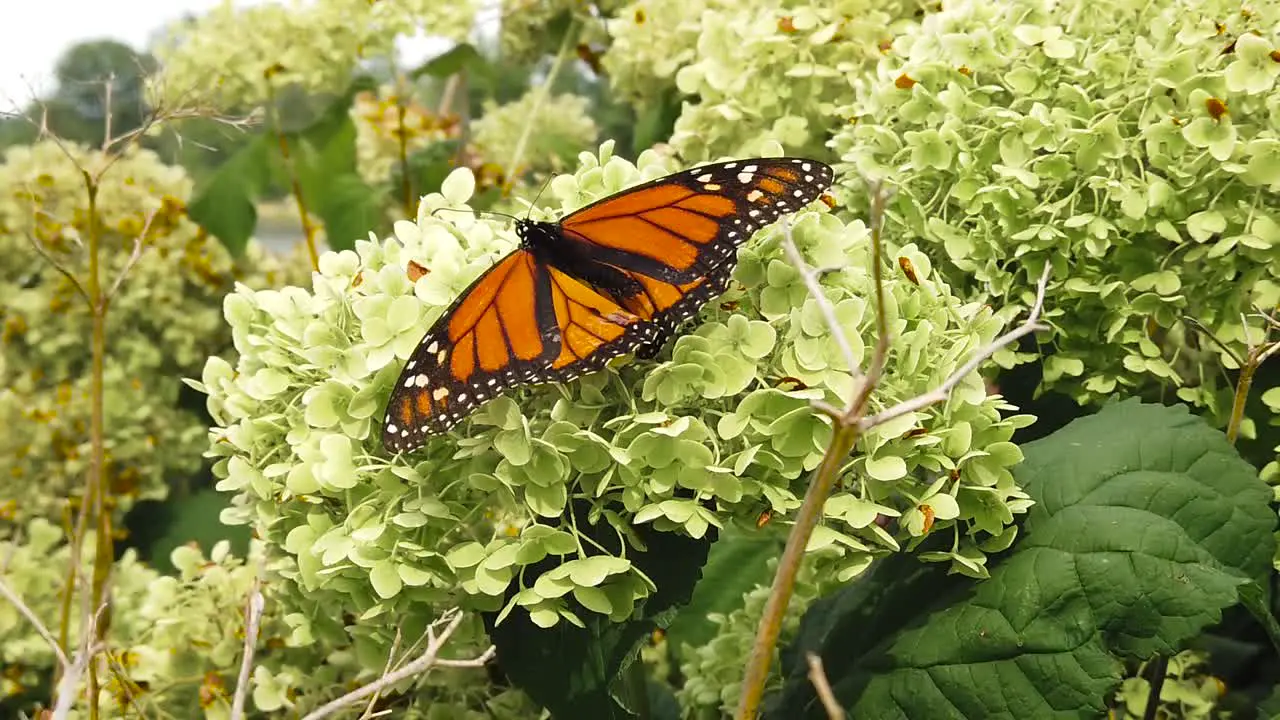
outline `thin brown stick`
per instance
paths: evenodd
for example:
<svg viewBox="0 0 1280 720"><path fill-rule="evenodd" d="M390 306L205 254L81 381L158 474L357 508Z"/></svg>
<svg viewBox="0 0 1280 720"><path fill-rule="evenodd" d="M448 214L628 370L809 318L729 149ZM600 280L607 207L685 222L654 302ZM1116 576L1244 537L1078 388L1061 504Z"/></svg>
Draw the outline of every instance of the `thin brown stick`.
<svg viewBox="0 0 1280 720"><path fill-rule="evenodd" d="M877 333L877 340L867 372L861 387L851 402L846 413L846 418L858 417L864 412L871 395L878 384L887 361L891 339L887 321L884 298L882 229L885 210L889 197L887 191L879 181L872 183L870 190L872 195L870 214L873 286L875 291L875 306ZM844 332L841 328L833 332Z"/></svg>
<svg viewBox="0 0 1280 720"><path fill-rule="evenodd" d="M104 303L108 305L118 292L125 279L141 257L144 247L145 238L157 212L153 211L147 214L141 232L134 240L133 248L129 257L104 298Z"/></svg>
<svg viewBox="0 0 1280 720"><path fill-rule="evenodd" d="M244 717L244 708L248 696L256 646L265 605L265 601L261 591L260 567L258 572L255 576L246 601L243 652L230 714L230 720L239 720Z"/></svg>
<svg viewBox="0 0 1280 720"><path fill-rule="evenodd" d="M277 126L276 135L282 159L289 177L291 190L296 202L303 231L313 270L318 270L318 252L315 240L316 229L310 218L306 203L286 135Z"/></svg>
<svg viewBox="0 0 1280 720"><path fill-rule="evenodd" d="M114 73L110 73L104 82L104 127L102 149L105 153L109 147L109 143L112 137L112 131L113 115L112 111L113 99L113 90L115 77Z"/></svg>
<svg viewBox="0 0 1280 720"><path fill-rule="evenodd" d="M837 700L827 678L821 658L816 653L808 652L806 657L809 668L808 676L830 720L844 720L846 715Z"/></svg>
<svg viewBox="0 0 1280 720"><path fill-rule="evenodd" d="M60 667L65 671L70 666L71 662L64 652L61 646L51 632L23 600L4 580L0 578L0 597L2 597L15 607L18 612L31 623L38 635L47 642L53 651Z"/></svg>
<svg viewBox="0 0 1280 720"><path fill-rule="evenodd" d="M330 716L350 704L410 677L428 672L432 667L483 667L494 655L496 650L492 645L481 655L473 659L464 660L442 659L438 657L440 651L460 625L464 618L460 612L452 611L440 619L437 624L449 619L448 624L438 636L429 628L430 640L423 655L396 671L385 675L373 682L336 699L305 716L302 720L318 720Z"/></svg>
<svg viewBox="0 0 1280 720"><path fill-rule="evenodd" d="M100 617L107 609L104 604L99 606L97 612L86 612L86 623L83 629L80 645L67 669L58 681L54 693L54 706L49 720L66 720L79 693L80 678L84 676L87 670L92 679L94 672L92 659L105 647L94 640L99 634L98 626ZM97 702L95 698L90 698L90 716L96 715ZM91 682L91 690L96 689Z"/></svg>
<svg viewBox="0 0 1280 720"><path fill-rule="evenodd" d="M545 80L539 88L526 123L522 129L509 164L503 190L504 195L509 192L515 181L530 136L543 106L551 93L551 89L569 53L570 48L574 47L578 32L579 24L576 19L571 19L563 37L561 45Z"/></svg>
<svg viewBox="0 0 1280 720"><path fill-rule="evenodd" d="M24 231L24 234L27 238L32 246L43 258L52 267L67 278L77 292L87 304L92 304L89 296L84 287L81 283L67 267L62 264L46 251L39 240L29 232Z"/></svg>
<svg viewBox="0 0 1280 720"><path fill-rule="evenodd" d="M402 638L401 628L397 626L396 631L382 674L385 675L391 672L396 665L396 656L399 651ZM374 709L378 700L381 695L381 691L373 693L370 697L364 711L360 717L360 720L367 720L376 716Z"/></svg>

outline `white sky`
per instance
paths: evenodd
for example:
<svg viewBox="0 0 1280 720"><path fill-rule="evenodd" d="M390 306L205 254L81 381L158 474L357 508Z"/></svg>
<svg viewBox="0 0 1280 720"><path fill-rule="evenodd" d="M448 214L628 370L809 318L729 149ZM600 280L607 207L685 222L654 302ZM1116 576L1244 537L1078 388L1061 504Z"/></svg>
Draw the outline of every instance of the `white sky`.
<svg viewBox="0 0 1280 720"><path fill-rule="evenodd" d="M142 49L151 34L168 22L180 18L187 12L201 13L217 6L221 0L113 0L105 2L90 0L10 0L13 4L4 10L0 28L0 109L12 109L12 104L25 105L32 96L32 88L38 94L52 88L54 64L62 53L77 42L96 39L114 39ZM235 0L237 5L254 4L243 0Z"/></svg>
<svg viewBox="0 0 1280 720"><path fill-rule="evenodd" d="M220 5L220 0L0 0L0 5L7 5L0 13L0 110L12 110L14 105L23 106L33 97L32 88L37 95L52 88L54 65L63 52L71 46L85 40L114 39L144 50L151 34L166 24L189 13L199 14ZM436 41L423 48L421 42L411 42L401 48L407 62L423 59L446 48ZM264 0L232 0L235 6L259 5Z"/></svg>

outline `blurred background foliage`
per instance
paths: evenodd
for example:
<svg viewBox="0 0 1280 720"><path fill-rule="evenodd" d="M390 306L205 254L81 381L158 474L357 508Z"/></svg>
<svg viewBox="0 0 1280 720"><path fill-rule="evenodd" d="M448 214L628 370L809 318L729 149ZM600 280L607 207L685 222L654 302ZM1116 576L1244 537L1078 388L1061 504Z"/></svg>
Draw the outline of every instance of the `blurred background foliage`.
<svg viewBox="0 0 1280 720"><path fill-rule="evenodd" d="M201 377L210 356L231 362L256 350L237 345L223 303L239 284L252 291L311 286L318 253L390 236L397 221L424 221L417 205L459 167L477 181L469 206L520 214L556 173L588 174L579 155L609 141L627 159L649 150L672 167L777 149L843 163L842 203L861 210L860 173L890 175L905 188L887 222L901 255L1010 319L1041 262L1081 269L1075 282L1054 289L1077 312L1052 319L1067 339L1048 349L1032 341L998 358L991 385L1037 421L1011 438L1021 446L1105 404L1115 388L1168 404L1185 403L1216 426L1224 425L1240 366L1183 320L1189 315L1241 356L1251 333L1235 321L1249 299L1276 303L1280 234L1273 220L1280 180L1265 162L1279 158L1278 3L1107 2L1127 25L1083 2L916 3L905 0L746 0L505 0L499 4L321 0L304 12L220 10L162 30L147 49L96 39L68 48L56 65L54 88L0 118L0 488L0 566L43 618L57 618L89 451L89 312L49 257L82 276L89 262L81 241L93 212L102 233L101 265L109 281L128 267L107 319L105 478L117 535L115 643L124 672L103 689L110 718L139 702L158 715L218 717L234 683L240 610L256 562L281 571L247 527L221 523L230 495L217 489L205 430L216 423L205 396L181 381ZM736 674L757 622L781 531L762 514L759 533L730 527L712 547L702 581L666 635L648 638L642 653L653 708L690 717L717 717L737 693ZM260 711L315 706L382 668L393 632L411 642L431 618L430 607L402 618L326 616L312 605L269 609L254 704ZM1248 717L1280 676L1280 663L1241 613L1233 612L1167 665L1166 717ZM535 718L542 711L506 677L460 672L433 677L425 690L400 687L378 706L408 718ZM30 709L48 695L52 659L13 608L0 603L0 715ZM1238 449L1272 484L1280 483L1280 373L1274 360L1258 369ZM390 43L415 21L439 32L442 50L415 67L400 67ZM1140 717L1150 670L1133 663L1112 704L1114 716ZM1205 247L1231 240L1241 245L1170 261L1157 213ZM1092 200L1059 238L1046 184ZM807 605L833 586L809 567L787 622L792 636ZM1186 184L1178 202L1156 203L1150 155ZM794 278L768 276L761 257L744 252L744 265L777 299ZM518 536L524 519L499 513L475 522L498 535ZM459 657L488 645L478 620L460 637ZM1145 52L1144 63L1115 64L1117 38ZM1230 273L1196 277L1195 265L1228 254ZM1210 100L1232 93L1229 140ZM1201 214L1225 196L1230 229ZM80 170L103 171L92 207ZM1119 106L1129 126L1106 119ZM975 253L955 249L979 237Z"/></svg>

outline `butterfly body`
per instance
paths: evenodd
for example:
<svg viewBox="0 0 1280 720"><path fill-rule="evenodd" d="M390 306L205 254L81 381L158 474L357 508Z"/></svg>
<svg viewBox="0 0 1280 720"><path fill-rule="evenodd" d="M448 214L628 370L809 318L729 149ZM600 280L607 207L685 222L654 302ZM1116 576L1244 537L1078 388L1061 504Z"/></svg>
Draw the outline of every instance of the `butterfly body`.
<svg viewBox="0 0 1280 720"><path fill-rule="evenodd" d="M519 246L473 282L427 333L409 359L388 401L382 442L395 453L419 446L429 435L443 432L490 397L522 384L568 380L603 367L608 360L628 352L643 358L653 357L682 322L727 288L739 247L761 226L816 199L833 179L830 167L805 158L768 158L704 166L639 185L570 213L558 222L517 220Z"/></svg>

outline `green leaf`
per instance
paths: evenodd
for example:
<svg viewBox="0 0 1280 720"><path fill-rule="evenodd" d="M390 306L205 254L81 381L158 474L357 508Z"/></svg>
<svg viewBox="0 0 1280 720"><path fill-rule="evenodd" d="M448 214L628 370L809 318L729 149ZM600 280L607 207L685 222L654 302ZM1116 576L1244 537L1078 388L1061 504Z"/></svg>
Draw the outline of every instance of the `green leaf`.
<svg viewBox="0 0 1280 720"><path fill-rule="evenodd" d="M590 718L594 720L619 720L634 716L631 708L642 701L626 694L620 681L638 655L640 643L657 627L666 627L678 608L688 601L710 547L710 539L696 540L639 526L633 529L645 548L629 547L626 558L659 588L642 603L627 622L615 623L595 613L582 613L585 629L563 621L548 629L539 628L526 613L513 612L497 625L497 612L484 613L485 626L497 648L498 666L514 684L547 708L556 719ZM607 524L593 525L588 520L590 507L578 500L573 507L579 531L612 552L618 552L616 533ZM532 585L541 573L561 564L557 559L525 568L524 586ZM519 588L508 588L506 600L510 600Z"/></svg>
<svg viewBox="0 0 1280 720"><path fill-rule="evenodd" d="M356 94L368 87L364 79L358 79L311 122L295 132L286 132L284 138L289 148L294 178L281 178L288 182L296 179L309 211L318 216L324 224L329 248L336 250L352 249L356 240L366 238L371 230L379 230L384 220L382 212L384 198L380 192L366 184L357 172L356 143L356 129L349 112Z"/></svg>
<svg viewBox="0 0 1280 720"><path fill-rule="evenodd" d="M241 255L254 231L257 222L256 201L271 180L271 157L269 141L265 136L258 136L249 141L219 168L197 192L187 208L188 217L217 239L235 256Z"/></svg>
<svg viewBox="0 0 1280 720"><path fill-rule="evenodd" d="M668 643L677 648L684 646L698 647L710 641L719 627L708 619L709 614L718 613L726 615L741 606L744 595L758 585L770 582L772 575L767 564L768 559L780 554L784 542L775 532L752 532L728 529L711 548L706 565L689 601L674 618L668 630Z"/></svg>
<svg viewBox="0 0 1280 720"><path fill-rule="evenodd" d="M632 142L632 150L637 154L670 137L675 123L682 110L682 101L678 92L673 88L668 88L656 98L650 98L636 117Z"/></svg>
<svg viewBox="0 0 1280 720"><path fill-rule="evenodd" d="M370 572L370 580L373 587L378 596L383 599L389 599L395 597L401 591L403 583L395 562L391 560L385 560L377 563Z"/></svg>
<svg viewBox="0 0 1280 720"><path fill-rule="evenodd" d="M410 78L416 79L426 76L445 78L468 68L482 68L487 65L486 59L470 44L462 43L427 61L409 73Z"/></svg>
<svg viewBox="0 0 1280 720"><path fill-rule="evenodd" d="M1145 659L1156 653L1173 654L1241 599L1242 587L1269 573L1275 518L1268 506L1269 489L1222 435L1183 408L1126 401L1074 422L1046 438L1023 447L1026 459L1015 475L1034 501L1021 538L1010 553L991 566L988 582L950 580L937 567L905 572L900 561L890 560L866 579L813 606L790 657L788 683L766 717L824 717L810 687L800 650L819 650L836 695L852 717L973 718L1012 717L1092 717L1105 713L1104 697L1121 683L1122 659Z"/></svg>

